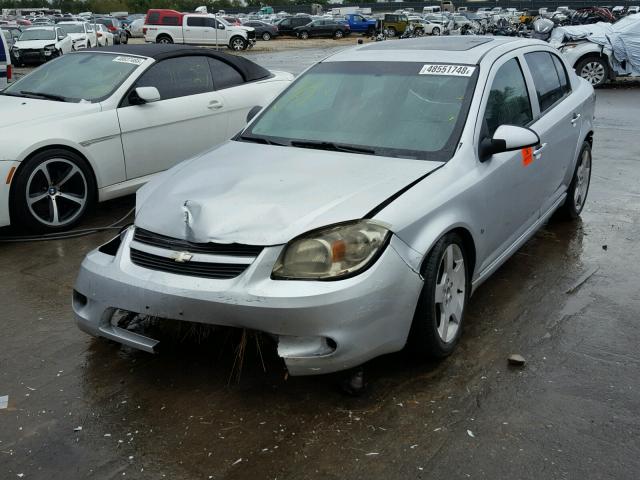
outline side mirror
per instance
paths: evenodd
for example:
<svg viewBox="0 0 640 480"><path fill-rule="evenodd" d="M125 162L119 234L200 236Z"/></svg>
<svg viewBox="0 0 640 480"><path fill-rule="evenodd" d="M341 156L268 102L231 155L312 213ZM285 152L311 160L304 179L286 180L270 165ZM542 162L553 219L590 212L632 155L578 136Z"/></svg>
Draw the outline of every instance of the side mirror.
<svg viewBox="0 0 640 480"><path fill-rule="evenodd" d="M225 25L224 25L220 23L218 23L218 29L223 30L225 30Z"/></svg>
<svg viewBox="0 0 640 480"><path fill-rule="evenodd" d="M64 36L60 35L57 37L58 40L62 40L66 37Z"/></svg>
<svg viewBox="0 0 640 480"><path fill-rule="evenodd" d="M540 139L537 133L531 129L512 125L500 125L497 129L491 139L485 138L480 142L479 151L479 157L481 162L487 161L492 155L504 152L513 151L534 146L540 144Z"/></svg>
<svg viewBox="0 0 640 480"><path fill-rule="evenodd" d="M136 87L129 95L129 103L132 105L141 105L154 102L161 100L160 93L156 87Z"/></svg>
<svg viewBox="0 0 640 480"><path fill-rule="evenodd" d="M261 111L263 107L259 106L255 106L251 108L247 114L246 118L246 122L248 123Z"/></svg>

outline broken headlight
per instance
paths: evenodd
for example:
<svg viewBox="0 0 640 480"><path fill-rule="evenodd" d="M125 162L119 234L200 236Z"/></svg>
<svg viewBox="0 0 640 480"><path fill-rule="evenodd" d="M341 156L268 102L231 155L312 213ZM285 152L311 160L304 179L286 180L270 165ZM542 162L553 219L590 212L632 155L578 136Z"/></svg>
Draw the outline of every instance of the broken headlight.
<svg viewBox="0 0 640 480"><path fill-rule="evenodd" d="M390 233L386 228L366 220L361 220L332 226L310 232L291 241L284 249L275 265L272 275L273 279L337 280L355 274L365 269L375 262L387 243Z"/></svg>

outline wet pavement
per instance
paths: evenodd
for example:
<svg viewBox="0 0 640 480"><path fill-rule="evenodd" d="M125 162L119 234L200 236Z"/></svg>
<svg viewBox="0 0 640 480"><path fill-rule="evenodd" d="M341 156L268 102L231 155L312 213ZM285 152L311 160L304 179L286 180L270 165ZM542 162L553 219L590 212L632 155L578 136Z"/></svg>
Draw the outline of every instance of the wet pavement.
<svg viewBox="0 0 640 480"><path fill-rule="evenodd" d="M403 353L382 357L367 365L368 392L360 398L345 397L335 388L340 376L289 378L266 342L263 346L266 374L254 343L250 340L239 381L232 375L235 345L230 340L214 348L209 342L190 339L155 357L86 336L75 327L70 306L71 288L83 255L109 238L111 233L55 242L0 244L0 296L4 304L0 314L0 396L9 395L8 408L0 410L0 479L145 479L462 478L574 478L637 479L640 468L639 295L640 169L639 83L627 82L623 86L598 90L592 186L581 222L550 222L476 292L468 307L464 337L455 354L442 362L416 365ZM131 197L103 204L87 223L105 226L126 213L134 205ZM528 361L522 370L506 365L510 353L521 353ZM286 60L275 54L262 63L286 67ZM299 71L305 66L296 58L288 70ZM0 236L15 233L4 228Z"/></svg>

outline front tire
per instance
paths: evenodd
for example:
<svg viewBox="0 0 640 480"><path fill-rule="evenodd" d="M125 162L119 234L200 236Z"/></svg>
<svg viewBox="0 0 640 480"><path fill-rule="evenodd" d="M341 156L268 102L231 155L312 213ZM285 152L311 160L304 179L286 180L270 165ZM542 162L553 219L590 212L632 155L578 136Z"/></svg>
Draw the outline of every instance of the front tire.
<svg viewBox="0 0 640 480"><path fill-rule="evenodd" d="M307 31L303 31L299 33L299 38L303 40L307 40L309 37L309 33Z"/></svg>
<svg viewBox="0 0 640 480"><path fill-rule="evenodd" d="M246 50L248 45L247 41L241 37L233 37L230 42L229 47L231 49L235 51L239 51Z"/></svg>
<svg viewBox="0 0 640 480"><path fill-rule="evenodd" d="M344 37L344 33L340 30L336 30L334 33L333 37L337 40L342 38Z"/></svg>
<svg viewBox="0 0 640 480"><path fill-rule="evenodd" d="M393 27L389 27L387 30L387 36L390 37L395 37L397 34L397 32L395 28Z"/></svg>
<svg viewBox="0 0 640 480"><path fill-rule="evenodd" d="M268 32L263 32L262 37L263 40L266 41L270 41L272 37L270 33Z"/></svg>
<svg viewBox="0 0 640 480"><path fill-rule="evenodd" d="M439 28L438 27L434 27L431 34L435 36L439 36L440 34L441 33Z"/></svg>
<svg viewBox="0 0 640 480"><path fill-rule="evenodd" d="M97 190L94 178L90 168L81 156L69 151L55 148L38 153L25 162L13 182L10 197L10 206L12 223L19 224L30 230L37 232L56 232L70 229L78 223L94 204Z"/></svg>
<svg viewBox="0 0 640 480"><path fill-rule="evenodd" d="M591 147L589 143L585 141L582 146L571 183L569 187L565 201L558 210L560 216L570 220L578 218L582 212L589 190L592 166L592 158Z"/></svg>
<svg viewBox="0 0 640 480"><path fill-rule="evenodd" d="M604 57L592 56L583 59L578 62L575 69L578 75L591 83L595 87L599 87L606 83L609 75L609 67Z"/></svg>
<svg viewBox="0 0 640 480"><path fill-rule="evenodd" d="M470 285L469 262L462 238L456 233L452 232L445 235L434 245L425 261L423 268L424 285L418 303L411 329L409 340L409 350L420 359L443 358L451 354L455 348L461 335L465 309L470 293Z"/></svg>

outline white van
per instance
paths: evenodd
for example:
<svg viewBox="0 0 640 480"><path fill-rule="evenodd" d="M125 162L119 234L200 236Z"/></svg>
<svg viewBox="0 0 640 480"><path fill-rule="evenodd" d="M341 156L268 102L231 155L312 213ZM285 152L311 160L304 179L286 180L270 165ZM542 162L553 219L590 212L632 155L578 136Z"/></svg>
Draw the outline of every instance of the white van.
<svg viewBox="0 0 640 480"><path fill-rule="evenodd" d="M12 75L12 70L10 54L7 40L5 39L4 34L0 34L0 90L3 90L11 79Z"/></svg>
<svg viewBox="0 0 640 480"><path fill-rule="evenodd" d="M442 12L441 11L441 7L439 6L427 6L423 7L423 14L438 13Z"/></svg>

